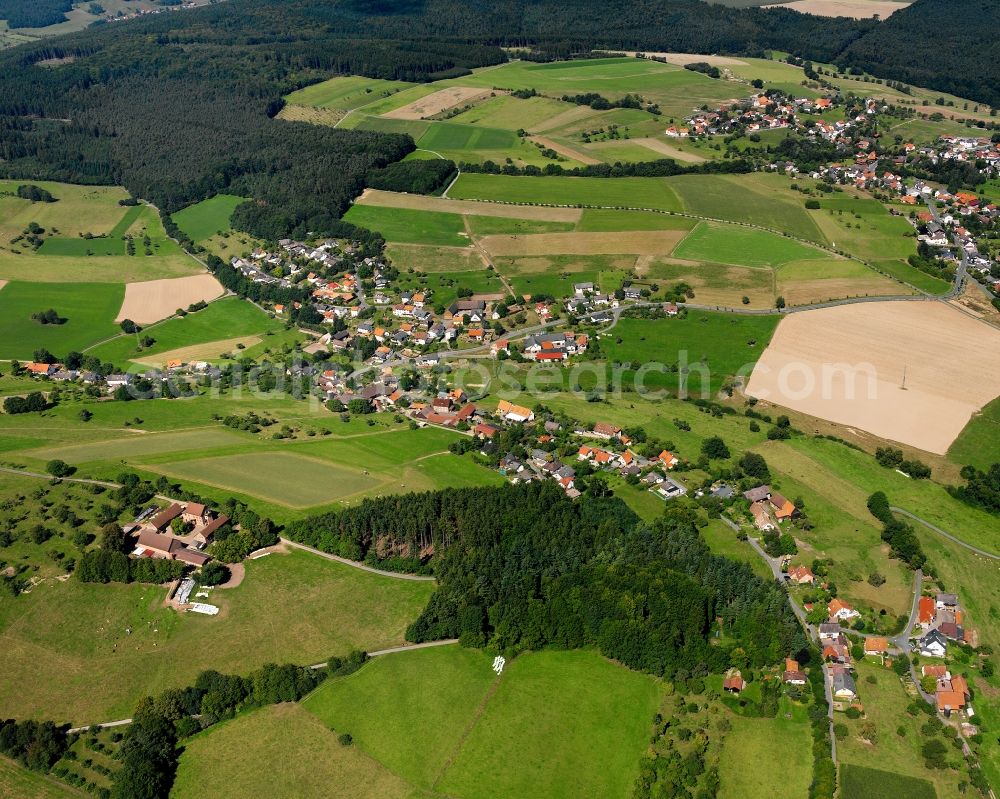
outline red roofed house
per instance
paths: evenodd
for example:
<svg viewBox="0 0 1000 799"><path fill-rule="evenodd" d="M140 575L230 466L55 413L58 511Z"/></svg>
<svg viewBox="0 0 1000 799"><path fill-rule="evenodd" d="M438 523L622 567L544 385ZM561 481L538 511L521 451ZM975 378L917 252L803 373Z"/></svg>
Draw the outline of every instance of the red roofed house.
<svg viewBox="0 0 1000 799"><path fill-rule="evenodd" d="M30 362L23 365L24 367L33 376L49 376L57 370L54 365L36 362Z"/></svg>
<svg viewBox="0 0 1000 799"><path fill-rule="evenodd" d="M170 507L156 515L151 521L150 524L156 532L161 532L167 528L174 519L182 515L184 509L179 504L173 503Z"/></svg>
<svg viewBox="0 0 1000 799"><path fill-rule="evenodd" d="M815 577L810 568L801 564L788 570L788 576L790 581L798 585L809 584L811 585L815 583Z"/></svg>
<svg viewBox="0 0 1000 799"><path fill-rule="evenodd" d="M180 540L168 535L163 535L146 529L139 536L137 542L139 546L153 557L158 557L172 560L176 559L197 566L203 565L211 559L208 555L186 547Z"/></svg>
<svg viewBox="0 0 1000 799"><path fill-rule="evenodd" d="M923 625L929 624L934 621L936 614L936 610L934 598L926 596L921 596L919 600L918 617L918 622Z"/></svg>
<svg viewBox="0 0 1000 799"><path fill-rule="evenodd" d="M491 439L498 433L497 428L487 424L477 424L473 430L473 435L487 439Z"/></svg>
<svg viewBox="0 0 1000 799"><path fill-rule="evenodd" d="M659 454L658 458L667 469L672 469L679 463L679 459L669 451L664 450Z"/></svg>
<svg viewBox="0 0 1000 799"><path fill-rule="evenodd" d="M742 677L740 672L736 671L733 675L729 676L724 679L723 686L724 691L731 693L738 694L745 688L745 682Z"/></svg>
<svg viewBox="0 0 1000 799"><path fill-rule="evenodd" d="M830 617L840 620L843 620L860 617L860 613L853 608L850 604L838 598L835 598L828 603L828 611Z"/></svg>

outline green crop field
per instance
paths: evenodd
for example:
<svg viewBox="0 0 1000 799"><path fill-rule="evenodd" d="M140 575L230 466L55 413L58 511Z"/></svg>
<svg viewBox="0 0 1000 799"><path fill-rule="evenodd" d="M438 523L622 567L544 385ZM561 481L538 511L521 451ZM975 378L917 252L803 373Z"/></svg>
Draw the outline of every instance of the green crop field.
<svg viewBox="0 0 1000 799"><path fill-rule="evenodd" d="M354 204L343 218L350 223L381 233L386 240L394 242L460 247L469 243L462 218L459 214L436 211L425 211Z"/></svg>
<svg viewBox="0 0 1000 799"><path fill-rule="evenodd" d="M233 195L220 194L190 206L172 215L173 222L195 242L202 242L221 232L230 230L230 217L237 206L244 202L245 198Z"/></svg>
<svg viewBox="0 0 1000 799"><path fill-rule="evenodd" d="M949 291L952 286L951 281L922 272L904 261L896 260L873 261L875 267L896 279L907 283L923 291L933 294L943 294Z"/></svg>
<svg viewBox="0 0 1000 799"><path fill-rule="evenodd" d="M300 799L346 799L353 796L374 799L417 799L429 795L416 789L366 755L356 746L343 747L323 724L296 704L283 704L263 708L215 726L185 743L171 795L172 799L202 799L208 795L217 799L241 799L249 795L294 796Z"/></svg>
<svg viewBox="0 0 1000 799"><path fill-rule="evenodd" d="M231 339L235 336L246 336L280 330L283 326L281 322L270 318L252 304L234 297L229 297L210 303L203 310L178 318L172 318L162 323L146 328L144 334L156 339L154 346L138 351L135 336L125 335L94 348L90 353L106 361L122 365L132 358L145 358L182 347Z"/></svg>
<svg viewBox="0 0 1000 799"><path fill-rule="evenodd" d="M235 445L246 442L246 437L229 429L221 428L159 432L151 432L141 436L129 436L76 444L63 445L27 451L23 455L43 461L59 458L73 464L78 464L105 461L114 461L188 452Z"/></svg>
<svg viewBox="0 0 1000 799"><path fill-rule="evenodd" d="M652 212L593 209L583 209L581 219L577 226L577 231L594 232L637 231L648 230L691 230L699 223L694 219Z"/></svg>
<svg viewBox="0 0 1000 799"><path fill-rule="evenodd" d="M217 617L180 614L163 606L165 587L133 584L84 584L75 580L43 583L24 596L0 599L0 669L7 674L33 674L34 679L0 682L0 717L52 718L82 724L129 716L140 696L190 684L199 671L210 668L240 675L267 662L314 663L356 647L373 650L402 643L405 627L420 613L433 590L432 583L381 577L301 551L273 555L246 563L246 576L240 587L212 592L211 601L222 609ZM94 667L102 674L102 690L93 690Z"/></svg>
<svg viewBox="0 0 1000 799"><path fill-rule="evenodd" d="M498 175L463 173L449 192L449 197L456 199L477 199L504 202L592 206L623 206L672 211L680 211L684 208L666 178L600 178L553 176L543 177L522 177Z"/></svg>
<svg viewBox="0 0 1000 799"><path fill-rule="evenodd" d="M488 127L515 131L519 129L532 130L553 117L574 107L561 101L541 96L531 97L523 100L509 95L503 95L488 99L452 118L451 122L469 124L481 124Z"/></svg>
<svg viewBox="0 0 1000 799"><path fill-rule="evenodd" d="M840 795L845 799L873 799L877 797L904 796L908 799L938 799L933 784L926 780L903 774L849 764L843 764L840 769L841 790Z"/></svg>
<svg viewBox="0 0 1000 799"><path fill-rule="evenodd" d="M756 173L748 175L682 175L668 179L669 185L678 194L688 213L729 221L748 223L787 233L800 238L822 244L828 243L804 207L804 201L799 193L789 191L789 178L769 173Z"/></svg>
<svg viewBox="0 0 1000 799"><path fill-rule="evenodd" d="M837 248L869 261L876 261L896 259L905 261L908 256L916 252L916 241L913 228L904 217L890 215L886 208L876 200L847 197L824 198L819 199L821 209L808 212L813 220L826 236Z"/></svg>
<svg viewBox="0 0 1000 799"><path fill-rule="evenodd" d="M172 462L161 468L171 477L256 496L271 502L301 508L326 504L377 487L379 480L358 470L305 457L290 452L261 452Z"/></svg>
<svg viewBox="0 0 1000 799"><path fill-rule="evenodd" d="M559 222L510 218L502 217L468 215L465 218L473 234L477 236L495 235L499 234L522 235L553 232L564 232L573 231L577 226L571 222Z"/></svg>
<svg viewBox="0 0 1000 799"><path fill-rule="evenodd" d="M749 374L753 365L766 347L779 320L777 316L742 316L696 311L690 311L686 318L663 319L659 320L621 319L610 338L601 339L601 351L609 361L651 364L689 366L688 389L694 395L710 387L717 388L728 378L737 374ZM655 388L662 384L676 390L680 376L677 372L657 372L655 368L647 376L647 386Z"/></svg>
<svg viewBox="0 0 1000 799"><path fill-rule="evenodd" d="M659 702L659 687L650 677L621 668L589 652L543 652L519 656L498 679L490 669L490 657L478 651L449 647L385 656L353 676L324 685L303 704L337 732L350 731L359 747L414 784L464 799L492 796L546 797L625 796L631 788L648 734L648 723Z"/></svg>
<svg viewBox="0 0 1000 799"><path fill-rule="evenodd" d="M518 142L518 138L513 131L496 128L491 128L474 125L457 124L452 122L436 122L430 126L428 130L417 142L418 146L425 149L437 151L486 150L502 151L515 147Z"/></svg>
<svg viewBox="0 0 1000 799"><path fill-rule="evenodd" d="M59 358L74 350L78 351L120 331L114 320L120 310L124 296L124 286L104 283L77 283L69 285L12 282L0 289L0 358L30 360L35 349L46 348ZM66 322L60 325L42 324L31 319L32 314L54 308Z"/></svg>
<svg viewBox="0 0 1000 799"><path fill-rule="evenodd" d="M812 776L811 759L808 755L811 747L810 727L803 708L795 707L790 718L784 718L782 714L775 718L746 718L734 715L729 717L732 727L725 737L719 767L720 785L718 799L768 799L775 796L799 797L807 796Z"/></svg>
<svg viewBox="0 0 1000 799"><path fill-rule="evenodd" d="M732 225L713 223L701 223L675 248L674 255L679 258L751 266L768 266L773 267L795 260L825 257L825 253L807 245L769 232Z"/></svg>
<svg viewBox="0 0 1000 799"><path fill-rule="evenodd" d="M352 76L334 78L303 88L288 95L285 99L289 104L309 106L339 110L350 110L389 96L403 89L412 88L414 84L401 81L394 81Z"/></svg>

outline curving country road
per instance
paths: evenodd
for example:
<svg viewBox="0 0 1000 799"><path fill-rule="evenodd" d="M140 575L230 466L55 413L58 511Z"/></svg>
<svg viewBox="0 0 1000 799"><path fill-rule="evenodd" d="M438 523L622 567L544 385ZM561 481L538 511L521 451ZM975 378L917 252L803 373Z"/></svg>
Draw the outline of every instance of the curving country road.
<svg viewBox="0 0 1000 799"><path fill-rule="evenodd" d="M989 552L966 542L939 527L904 509L890 505L890 511L899 514L919 523L941 536L960 546L981 556L995 560L1000 560L1000 555Z"/></svg>

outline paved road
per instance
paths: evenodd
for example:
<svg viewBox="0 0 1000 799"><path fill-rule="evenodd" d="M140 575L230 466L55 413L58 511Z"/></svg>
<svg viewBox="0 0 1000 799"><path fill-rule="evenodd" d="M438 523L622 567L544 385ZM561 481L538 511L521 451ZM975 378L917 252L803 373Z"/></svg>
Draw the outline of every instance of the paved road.
<svg viewBox="0 0 1000 799"><path fill-rule="evenodd" d="M340 557L282 537L280 541L290 547L306 551L321 557L371 573L396 579L414 581L436 581L435 577L382 570L372 567L360 562Z"/></svg>
<svg viewBox="0 0 1000 799"><path fill-rule="evenodd" d="M1000 555L983 550L960 539L937 526L902 508L891 506L890 510L915 521L954 543L979 555L994 560L1000 560Z"/></svg>
<svg viewBox="0 0 1000 799"><path fill-rule="evenodd" d="M128 725L132 723L132 718L125 719L101 723L96 725L92 725L72 728L67 731L69 733L80 733L85 732L94 726L105 729Z"/></svg>

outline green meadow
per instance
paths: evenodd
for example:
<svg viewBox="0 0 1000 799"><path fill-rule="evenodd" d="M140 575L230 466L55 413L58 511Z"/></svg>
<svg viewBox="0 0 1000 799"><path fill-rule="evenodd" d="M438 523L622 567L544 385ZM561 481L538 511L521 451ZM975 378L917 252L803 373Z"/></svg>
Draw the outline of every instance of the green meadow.
<svg viewBox="0 0 1000 799"><path fill-rule="evenodd" d="M139 351L135 336L124 335L94 348L87 353L122 366L132 358L145 358L183 347L225 340L240 336L259 335L282 328L282 323L265 315L262 311L250 303L235 297L228 297L208 304L203 310L180 317L174 317L145 329L143 334L152 337L155 341L154 345Z"/></svg>
<svg viewBox="0 0 1000 799"><path fill-rule="evenodd" d="M230 217L237 206L244 202L245 198L233 195L220 194L182 209L172 215L173 222L195 242L201 242L210 238L220 232L228 231L230 227Z"/></svg>
<svg viewBox="0 0 1000 799"><path fill-rule="evenodd" d="M826 257L824 252L790 239L765 231L737 226L702 222L675 248L674 254L677 258L761 267L774 267L794 260Z"/></svg>
<svg viewBox="0 0 1000 799"><path fill-rule="evenodd" d="M973 417L950 447L947 454L949 459L960 466L971 464L984 471L994 463L1000 463L1000 398L996 398Z"/></svg>
<svg viewBox="0 0 1000 799"><path fill-rule="evenodd" d="M680 198L689 213L722 220L752 224L788 233L793 236L822 244L828 243L807 212L800 193L790 191L788 177L769 173L754 173L742 175L682 175L668 179L670 185Z"/></svg>
<svg viewBox="0 0 1000 799"><path fill-rule="evenodd" d="M12 282L0 289L0 358L30 360L36 349L45 348L59 358L74 350L79 351L120 331L114 320L120 310L124 296L124 286L107 283L93 283L55 284ZM32 320L32 314L45 311L54 308L66 322L58 325L40 323Z"/></svg>
<svg viewBox="0 0 1000 799"><path fill-rule="evenodd" d="M0 715L27 718L47 718L84 724L129 716L140 696L187 685L205 668L243 674L268 662L314 663L356 647L372 650L402 644L405 627L420 613L433 590L433 583L393 579L364 572L305 552L295 551L246 562L246 579L236 588L212 591L211 601L222 609L217 617L180 614L163 606L164 587L134 584L86 584L75 581L46 581L24 596L0 599L0 668L6 673L32 673L36 679L0 683ZM93 664L99 664L103 689L93 690Z"/></svg>
<svg viewBox="0 0 1000 799"><path fill-rule="evenodd" d="M610 663L592 652L540 652L523 655L510 662L499 678L490 669L491 658L483 652L451 646L381 657L351 676L322 685L302 705L336 732L350 732L357 746L415 786L466 799L494 796L544 797L625 796L632 787L649 732L648 724L659 703L660 688L654 679Z"/></svg>
<svg viewBox="0 0 1000 799"><path fill-rule="evenodd" d="M420 799L431 795L415 788L367 755L358 746L343 746L323 723L296 704L288 703L259 709L214 726L185 743L171 795L172 799L203 799L206 795L219 799L239 799L253 795L285 796L292 790L298 799L324 799L363 796L372 799Z"/></svg>
<svg viewBox="0 0 1000 799"><path fill-rule="evenodd" d="M645 375L648 385L655 386L662 383L674 389L685 380L690 391L696 393L711 386L715 390L732 375L747 374L768 344L779 320L777 316L743 316L690 310L686 317L651 320L622 318L610 336L600 340L602 354L611 362L628 362L643 365L652 364L689 369L689 373L671 371L663 372L654 367Z"/></svg>
<svg viewBox="0 0 1000 799"><path fill-rule="evenodd" d="M461 247L469 244L469 239L465 231L462 217L458 214L436 211L425 211L356 204L349 209L344 218L347 222L381 233L387 241L442 246Z"/></svg>

